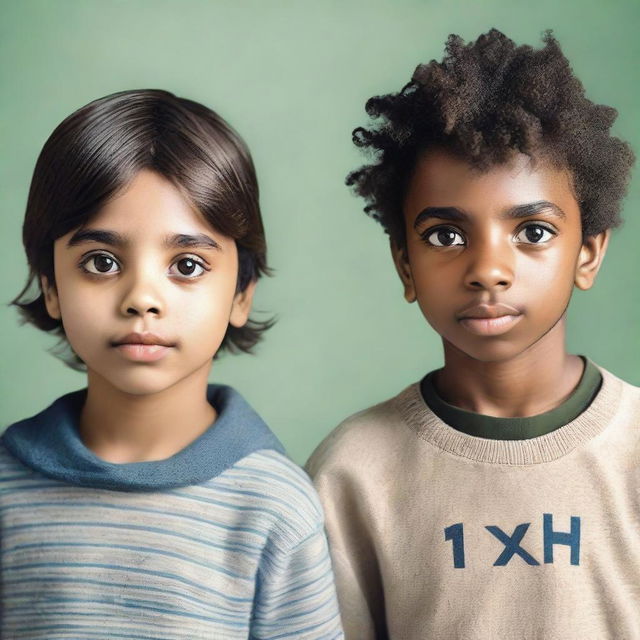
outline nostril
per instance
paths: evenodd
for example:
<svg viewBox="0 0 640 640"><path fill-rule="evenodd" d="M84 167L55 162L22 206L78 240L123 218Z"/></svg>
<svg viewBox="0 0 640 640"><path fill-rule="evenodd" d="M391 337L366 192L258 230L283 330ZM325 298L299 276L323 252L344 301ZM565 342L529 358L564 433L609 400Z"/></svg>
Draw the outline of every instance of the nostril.
<svg viewBox="0 0 640 640"><path fill-rule="evenodd" d="M136 309L132 307L129 307L126 313L132 315L140 315L140 312ZM147 310L146 312L152 313L157 315L160 313L158 308L153 307L148 309Z"/></svg>
<svg viewBox="0 0 640 640"><path fill-rule="evenodd" d="M497 282L493 285L486 285L479 281L472 281L469 283L469 287L470 286L478 288L485 288L491 286L499 286L506 287L510 286L510 285L509 281L499 281Z"/></svg>

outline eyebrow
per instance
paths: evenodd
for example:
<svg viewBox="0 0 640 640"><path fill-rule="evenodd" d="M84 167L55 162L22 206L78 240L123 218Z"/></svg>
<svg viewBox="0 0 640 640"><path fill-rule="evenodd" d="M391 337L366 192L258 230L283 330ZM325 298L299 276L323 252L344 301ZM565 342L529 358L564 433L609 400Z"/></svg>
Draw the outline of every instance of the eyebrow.
<svg viewBox="0 0 640 640"><path fill-rule="evenodd" d="M80 229L71 237L67 243L67 248L90 242L105 244L119 248L127 248L131 243L126 237L117 232L99 229ZM163 247L167 249L180 248L188 248L211 249L222 250L221 245L209 236L203 233L195 234L175 234L166 236L163 240Z"/></svg>
<svg viewBox="0 0 640 640"><path fill-rule="evenodd" d="M499 216L499 220L517 219L534 215L547 214L566 220L566 216L563 210L557 205L549 201L542 200L534 202L518 205L508 209ZM433 218L456 221L469 221L471 217L468 213L461 209L454 207L427 207L418 214L414 222L414 228L416 228L427 219Z"/></svg>

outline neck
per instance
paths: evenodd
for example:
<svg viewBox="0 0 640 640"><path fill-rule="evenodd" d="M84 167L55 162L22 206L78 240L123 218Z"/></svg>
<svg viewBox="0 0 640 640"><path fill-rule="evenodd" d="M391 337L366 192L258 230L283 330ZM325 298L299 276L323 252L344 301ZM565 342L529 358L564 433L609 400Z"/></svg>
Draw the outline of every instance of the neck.
<svg viewBox="0 0 640 640"><path fill-rule="evenodd" d="M168 388L152 393L132 394L117 388L95 371L88 370L88 394L80 416L80 436L84 444L103 460L115 463L139 462L165 459L177 453L205 432L216 419L216 410L208 403L206 395L208 376L211 364L206 366Z"/></svg>
<svg viewBox="0 0 640 640"><path fill-rule="evenodd" d="M565 401L577 385L583 372L583 363L579 357L567 354L565 348L565 317L543 337L525 351L512 358L498 361L482 361L472 358L444 340L445 365L435 376L434 384L440 397L448 403L465 410L496 417L527 417L550 411Z"/></svg>

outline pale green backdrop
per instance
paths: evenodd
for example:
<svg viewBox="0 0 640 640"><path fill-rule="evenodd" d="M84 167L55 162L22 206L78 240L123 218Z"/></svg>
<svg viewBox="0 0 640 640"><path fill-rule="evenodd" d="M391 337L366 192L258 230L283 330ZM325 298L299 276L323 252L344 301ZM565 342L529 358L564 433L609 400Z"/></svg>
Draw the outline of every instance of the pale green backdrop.
<svg viewBox="0 0 640 640"><path fill-rule="evenodd" d="M21 226L32 169L42 145L56 124L73 110L99 96L129 88L163 88L204 103L220 112L247 140L257 165L271 260L276 276L260 283L256 306L280 317L255 356L226 356L213 366L212 379L236 385L267 420L297 462L302 463L324 435L348 414L388 397L442 362L440 342L414 305L404 303L381 229L362 213L362 203L343 186L345 173L362 162L350 139L351 129L365 122L364 103L373 94L398 90L409 78L417 63L441 56L446 35L455 31L468 40L495 26L519 42L539 44L541 31L552 27L592 99L612 105L621 112L614 130L640 150L639 0L433 1L137 0L0 0L0 217L1 231L0 298L5 304L19 292L27 272L21 244ZM640 180L635 178L625 205L626 224L615 233L595 289L574 295L569 314L570 351L586 354L624 379L640 385L640 295L639 290ZM15 308L0 307L0 427L37 412L59 395L84 385L84 376L66 368L46 351L55 341L31 327L19 327Z"/></svg>

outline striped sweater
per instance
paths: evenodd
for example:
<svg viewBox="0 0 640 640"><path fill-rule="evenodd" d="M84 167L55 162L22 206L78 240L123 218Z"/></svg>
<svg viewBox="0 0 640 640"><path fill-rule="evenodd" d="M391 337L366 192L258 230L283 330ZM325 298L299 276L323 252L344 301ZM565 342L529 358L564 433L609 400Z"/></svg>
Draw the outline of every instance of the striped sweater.
<svg viewBox="0 0 640 640"><path fill-rule="evenodd" d="M0 443L1 637L9 639L177 639L342 638L321 508L307 476L285 456L280 443L238 393L228 387L209 385L208 398L219 412L214 427L173 457L157 462L114 464L100 459L84 446L78 436L77 421L86 390L65 395L35 417L9 426Z"/></svg>

